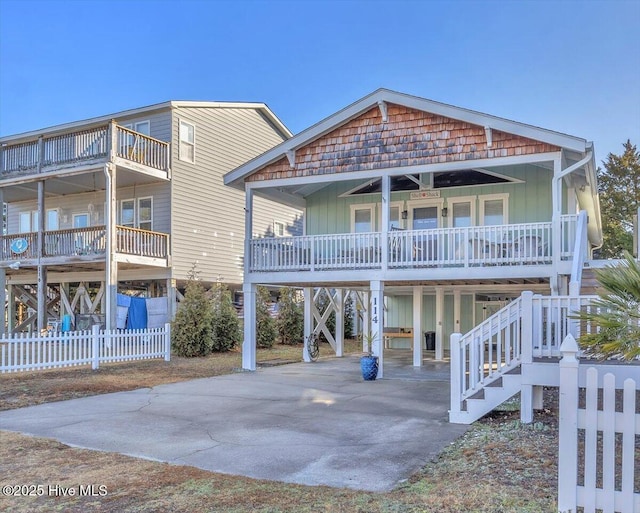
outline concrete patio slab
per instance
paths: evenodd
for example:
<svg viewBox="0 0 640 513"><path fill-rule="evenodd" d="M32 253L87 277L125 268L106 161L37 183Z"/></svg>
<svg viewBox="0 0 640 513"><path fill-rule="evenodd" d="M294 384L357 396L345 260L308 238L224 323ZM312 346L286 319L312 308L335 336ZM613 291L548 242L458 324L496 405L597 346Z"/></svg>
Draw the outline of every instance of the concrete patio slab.
<svg viewBox="0 0 640 513"><path fill-rule="evenodd" d="M323 359L313 364L295 364L261 369L253 373L243 373L196 380L133 391L96 396L0 412L0 429L55 439L69 445L192 466L216 472L308 485L324 485L375 491L389 490L424 465L468 428L447 423L449 393L448 372L445 364L435 364L420 371L410 369L394 373L390 363L387 379L365 382L361 378L358 358L352 356L339 359Z"/></svg>

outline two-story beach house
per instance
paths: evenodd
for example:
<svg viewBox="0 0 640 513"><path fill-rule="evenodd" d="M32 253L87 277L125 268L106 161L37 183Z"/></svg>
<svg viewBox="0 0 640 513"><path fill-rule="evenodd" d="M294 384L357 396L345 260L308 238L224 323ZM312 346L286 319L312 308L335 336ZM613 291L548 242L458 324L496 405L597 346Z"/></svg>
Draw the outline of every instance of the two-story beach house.
<svg viewBox="0 0 640 513"><path fill-rule="evenodd" d="M181 290L194 264L199 278L209 284L220 280L239 290L243 277L244 229L244 193L222 186L223 174L291 137L291 133L264 103L173 101L0 138L0 202L4 204L6 219L0 238L0 303L5 309L0 331L16 332L56 325L66 318L74 321L86 316L88 325L100 321L111 328L117 327L117 291L157 299L153 304L155 321L170 319ZM255 200L254 223L250 236L295 234L301 210L260 198Z"/></svg>
<svg viewBox="0 0 640 513"><path fill-rule="evenodd" d="M436 344L429 356L439 360L449 354L451 333L473 333L482 346L451 350L452 361L463 357L469 366L459 377L460 384L474 393L476 375L500 370L494 381L518 366L525 330L533 329L522 313L542 297L576 297L580 294L582 269L602 240L593 145L585 139L381 88L226 174L224 183L246 193L245 310L243 367L255 370L255 293L257 284L297 286L305 291L305 336L322 330L340 356L343 334L338 320L335 340L324 324L329 313L318 311L312 298L322 287L331 293L331 308L341 318L346 292L357 295L357 311L365 318L364 327L374 338L373 350L380 360L379 378L385 374L385 350L406 347L414 366L422 366L425 350L424 337ZM255 230L257 197L266 197L305 211L303 236L287 237L249 237ZM567 305L551 310L541 307L546 317L535 328L539 338L528 351L541 350L565 332Z"/></svg>

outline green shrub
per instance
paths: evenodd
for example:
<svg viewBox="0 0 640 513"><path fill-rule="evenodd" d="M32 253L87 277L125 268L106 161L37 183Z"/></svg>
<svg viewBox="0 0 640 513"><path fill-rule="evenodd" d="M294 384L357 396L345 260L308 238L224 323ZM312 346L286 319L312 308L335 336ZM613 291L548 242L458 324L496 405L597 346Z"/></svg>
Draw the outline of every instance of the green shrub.
<svg viewBox="0 0 640 513"><path fill-rule="evenodd" d="M258 286L256 296L256 343L258 348L271 348L276 340L277 333L275 321L270 314L269 307L271 300L269 292L267 288L263 286Z"/></svg>
<svg viewBox="0 0 640 513"><path fill-rule="evenodd" d="M242 334L238 317L231 298L231 293L226 285L221 283L216 283L210 292L212 309L213 314L212 319L212 331L213 337L212 350L220 352L229 351L242 341Z"/></svg>
<svg viewBox="0 0 640 513"><path fill-rule="evenodd" d="M302 306L296 299L296 291L288 286L280 290L280 299L278 305L278 315L276 321L276 325L281 344L293 345L303 341L304 335L304 323L303 325L304 315Z"/></svg>
<svg viewBox="0 0 640 513"><path fill-rule="evenodd" d="M205 356L211 352L213 340L212 331L212 322L213 314L210 302L207 298L203 284L198 280L193 269L187 283L184 298L180 304L173 322L171 334L173 351L176 355L187 357Z"/></svg>

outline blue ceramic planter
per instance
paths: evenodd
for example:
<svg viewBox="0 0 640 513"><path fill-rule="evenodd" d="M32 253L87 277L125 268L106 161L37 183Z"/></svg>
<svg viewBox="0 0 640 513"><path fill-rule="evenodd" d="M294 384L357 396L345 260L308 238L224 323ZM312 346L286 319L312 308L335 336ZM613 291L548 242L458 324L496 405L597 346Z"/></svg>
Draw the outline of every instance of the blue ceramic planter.
<svg viewBox="0 0 640 513"><path fill-rule="evenodd" d="M364 380L375 380L377 376L378 370L378 357L374 356L363 356L360 361L362 374Z"/></svg>

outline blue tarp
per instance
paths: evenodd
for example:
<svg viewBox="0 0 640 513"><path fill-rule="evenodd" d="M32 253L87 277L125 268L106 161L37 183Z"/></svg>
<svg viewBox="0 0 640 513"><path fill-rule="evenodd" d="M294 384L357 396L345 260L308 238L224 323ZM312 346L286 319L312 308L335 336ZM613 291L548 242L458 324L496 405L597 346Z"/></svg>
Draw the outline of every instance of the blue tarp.
<svg viewBox="0 0 640 513"><path fill-rule="evenodd" d="M130 296L123 294L118 293L117 296L117 306L129 307L131 302L131 296Z"/></svg>
<svg viewBox="0 0 640 513"><path fill-rule="evenodd" d="M127 320L127 329L143 329L147 328L147 310L145 298L141 298L131 297L131 302L129 308Z"/></svg>

